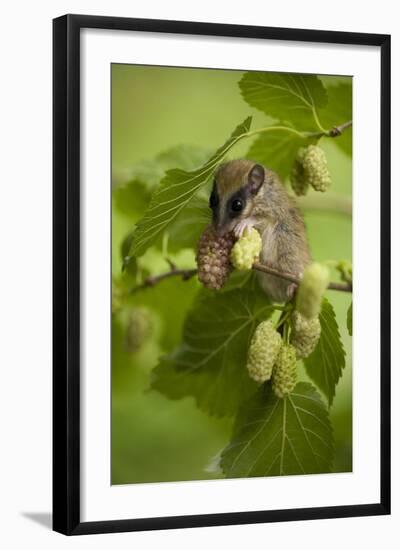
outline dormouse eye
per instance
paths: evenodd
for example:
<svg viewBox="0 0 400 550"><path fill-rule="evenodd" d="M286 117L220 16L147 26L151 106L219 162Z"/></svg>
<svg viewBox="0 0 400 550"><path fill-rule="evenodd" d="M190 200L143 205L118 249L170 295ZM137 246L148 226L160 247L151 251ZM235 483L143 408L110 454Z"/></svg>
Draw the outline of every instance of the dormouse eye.
<svg viewBox="0 0 400 550"><path fill-rule="evenodd" d="M234 212L240 212L243 208L244 204L242 199L234 199L231 204L231 210Z"/></svg>

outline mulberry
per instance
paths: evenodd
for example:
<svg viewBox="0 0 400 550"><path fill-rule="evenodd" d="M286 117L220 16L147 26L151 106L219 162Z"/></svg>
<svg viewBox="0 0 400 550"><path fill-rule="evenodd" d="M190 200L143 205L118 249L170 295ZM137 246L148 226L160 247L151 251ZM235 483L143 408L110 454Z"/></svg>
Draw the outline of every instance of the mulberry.
<svg viewBox="0 0 400 550"><path fill-rule="evenodd" d="M117 284L113 283L112 290L112 313L113 315L118 314L121 310L123 306L124 296L125 298L124 293L121 287Z"/></svg>
<svg viewBox="0 0 400 550"><path fill-rule="evenodd" d="M294 347L296 351L296 355L298 359L306 358L313 352L319 340L321 332L321 326L318 316L311 319L307 319L297 311L294 311L292 317L292 326L291 343Z"/></svg>
<svg viewBox="0 0 400 550"><path fill-rule="evenodd" d="M251 341L248 353L247 367L250 377L257 382L261 383L270 379L272 372L273 366L277 358L281 345L281 335L276 331L274 326L271 321L262 321L257 327Z"/></svg>
<svg viewBox="0 0 400 550"><path fill-rule="evenodd" d="M331 179L325 153L321 148L315 145L309 145L308 147L299 149L292 171L290 179L293 190L298 195L305 195L310 185L317 191L324 192L331 186Z"/></svg>
<svg viewBox="0 0 400 550"><path fill-rule="evenodd" d="M253 264L258 258L261 250L262 242L260 234L254 227L250 229L246 229L242 237L237 240L232 249L230 257L231 262L236 269L241 270L249 270L252 268Z"/></svg>
<svg viewBox="0 0 400 550"><path fill-rule="evenodd" d="M341 260L337 263L336 267L340 274L341 278L343 281L351 284L352 282L352 263L346 260Z"/></svg>
<svg viewBox="0 0 400 550"><path fill-rule="evenodd" d="M292 170L290 174L290 180L291 186L293 190L297 196L302 196L306 195L309 187L309 183L305 178L303 162L305 151L306 153L306 148L300 148L297 154Z"/></svg>
<svg viewBox="0 0 400 550"><path fill-rule="evenodd" d="M327 288L329 283L329 271L327 267L321 264L314 262L305 269L302 279L297 292L296 305L296 310L309 320L318 316L321 308L321 303L323 295Z"/></svg>
<svg viewBox="0 0 400 550"><path fill-rule="evenodd" d="M128 317L125 339L125 346L127 351L131 353L137 352L151 335L153 327L152 318L148 309L140 307L137 307L132 309Z"/></svg>
<svg viewBox="0 0 400 550"><path fill-rule="evenodd" d="M319 147L315 145L308 146L304 155L303 162L304 174L306 179L313 188L317 191L325 192L330 187L331 181L325 152Z"/></svg>
<svg viewBox="0 0 400 550"><path fill-rule="evenodd" d="M197 255L196 259L198 267L198 277L201 283L206 287L212 289L220 289L226 282L232 269L229 258L232 247L234 243L234 237L232 233L221 236L216 235L216 234L210 225L205 230L201 236L199 242Z"/></svg>
<svg viewBox="0 0 400 550"><path fill-rule="evenodd" d="M291 392L292 392L296 384L297 377L296 358L296 350L291 344L283 344L278 355L276 362L273 369L272 380L272 388L277 397L282 398L286 397Z"/></svg>

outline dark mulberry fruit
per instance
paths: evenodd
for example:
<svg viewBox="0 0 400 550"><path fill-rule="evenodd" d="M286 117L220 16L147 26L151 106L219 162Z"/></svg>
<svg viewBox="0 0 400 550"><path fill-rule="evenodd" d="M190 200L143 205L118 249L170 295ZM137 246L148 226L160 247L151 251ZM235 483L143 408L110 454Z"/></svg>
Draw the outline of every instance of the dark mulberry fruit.
<svg viewBox="0 0 400 550"><path fill-rule="evenodd" d="M206 228L199 240L197 256L196 258L198 267L198 277L204 286L211 289L220 289L226 282L232 269L230 262L230 254L234 241L234 237L232 233L219 236L215 233L211 226Z"/></svg>

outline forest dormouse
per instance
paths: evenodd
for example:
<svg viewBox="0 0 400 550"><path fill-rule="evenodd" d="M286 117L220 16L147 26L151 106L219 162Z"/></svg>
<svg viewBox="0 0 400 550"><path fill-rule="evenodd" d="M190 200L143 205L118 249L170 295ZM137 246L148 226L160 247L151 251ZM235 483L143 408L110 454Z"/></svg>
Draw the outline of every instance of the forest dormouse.
<svg viewBox="0 0 400 550"><path fill-rule="evenodd" d="M304 222L300 212L275 173L261 165L249 160L233 160L223 164L217 169L209 202L212 213L213 226L218 235L232 232L239 238L246 228L255 227L262 237L262 248L259 261L282 272L288 272L300 278L305 268L311 261L309 247ZM281 278L257 271L260 285L272 301L285 302L291 299L296 289L296 285Z"/></svg>

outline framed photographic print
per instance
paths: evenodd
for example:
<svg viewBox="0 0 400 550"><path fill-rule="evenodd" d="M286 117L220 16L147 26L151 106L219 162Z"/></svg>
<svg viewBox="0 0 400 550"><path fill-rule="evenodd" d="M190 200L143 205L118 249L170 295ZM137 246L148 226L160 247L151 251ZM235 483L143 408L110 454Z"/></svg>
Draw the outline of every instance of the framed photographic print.
<svg viewBox="0 0 400 550"><path fill-rule="evenodd" d="M54 21L54 529L67 535L386 514L390 513L390 36L382 35L72 15Z"/></svg>

